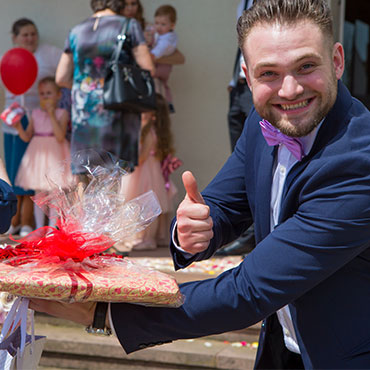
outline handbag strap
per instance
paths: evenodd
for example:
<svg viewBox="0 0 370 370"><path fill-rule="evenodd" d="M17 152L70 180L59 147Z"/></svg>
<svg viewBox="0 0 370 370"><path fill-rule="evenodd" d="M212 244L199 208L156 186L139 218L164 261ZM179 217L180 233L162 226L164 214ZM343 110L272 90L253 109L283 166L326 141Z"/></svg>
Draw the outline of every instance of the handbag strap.
<svg viewBox="0 0 370 370"><path fill-rule="evenodd" d="M127 38L127 32L129 28L130 20L131 19L126 19L124 23L121 31L117 38L119 41L113 53L111 61L117 63L119 59L123 46Z"/></svg>

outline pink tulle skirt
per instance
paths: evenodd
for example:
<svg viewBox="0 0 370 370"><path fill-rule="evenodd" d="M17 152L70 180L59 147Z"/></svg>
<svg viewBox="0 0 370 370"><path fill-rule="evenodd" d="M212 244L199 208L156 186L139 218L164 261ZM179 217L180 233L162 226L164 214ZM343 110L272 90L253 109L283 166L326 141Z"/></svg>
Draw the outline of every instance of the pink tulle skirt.
<svg viewBox="0 0 370 370"><path fill-rule="evenodd" d="M49 191L57 186L62 188L66 188L74 182L74 177L71 172L70 149L68 141L58 142L54 136L34 136L30 142L23 157L16 177L15 184L25 189L30 189L38 191Z"/></svg>
<svg viewBox="0 0 370 370"><path fill-rule="evenodd" d="M122 191L126 200L130 200L150 190L153 190L157 197L161 206L162 213L167 213L172 211L173 207L173 201L174 195L178 192L175 186L171 181L170 184L169 190L166 189L164 177L163 177L159 160L152 155L150 155L144 163L135 168L134 172L123 177L122 182Z"/></svg>
<svg viewBox="0 0 370 370"><path fill-rule="evenodd" d="M133 173L123 177L122 184L122 192L126 200L130 200L152 189L159 201L163 213L150 225L144 230L131 237L122 244L122 250L139 249L152 249L159 245L168 244L170 235L169 230L170 223L172 216L174 195L178 192L171 180L168 191L165 186L165 181L163 177L159 160L151 154L146 161L137 167ZM120 245L115 246L120 250Z"/></svg>

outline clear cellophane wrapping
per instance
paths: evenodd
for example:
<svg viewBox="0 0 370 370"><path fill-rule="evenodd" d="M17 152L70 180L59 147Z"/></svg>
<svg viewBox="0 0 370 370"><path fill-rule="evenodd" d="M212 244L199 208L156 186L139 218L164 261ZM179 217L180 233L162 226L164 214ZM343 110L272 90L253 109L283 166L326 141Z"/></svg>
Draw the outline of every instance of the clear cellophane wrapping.
<svg viewBox="0 0 370 370"><path fill-rule="evenodd" d="M36 194L33 201L45 211L53 209L58 218L55 227L45 226L34 231L24 238L16 241L20 244L13 246L6 246L0 250L0 291L4 291L20 296L72 302L95 301L120 302L179 307L184 300L173 277L161 272L138 265L128 258L105 252L116 243L142 230L152 222L161 212L159 202L152 191L126 202L121 193L121 179L128 174L121 167L118 161L106 167L102 165L88 166L89 180L86 185L81 182L67 189L54 188L52 192Z"/></svg>

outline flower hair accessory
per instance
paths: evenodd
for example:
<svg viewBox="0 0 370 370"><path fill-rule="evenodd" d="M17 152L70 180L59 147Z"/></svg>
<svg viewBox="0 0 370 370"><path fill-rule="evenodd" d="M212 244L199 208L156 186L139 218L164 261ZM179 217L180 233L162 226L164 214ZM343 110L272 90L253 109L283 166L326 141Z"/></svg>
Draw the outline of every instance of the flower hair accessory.
<svg viewBox="0 0 370 370"><path fill-rule="evenodd" d="M167 191L169 190L170 186L169 177L176 169L180 167L183 163L180 159L170 154L169 153L161 163L161 166L162 174L165 180L165 186Z"/></svg>

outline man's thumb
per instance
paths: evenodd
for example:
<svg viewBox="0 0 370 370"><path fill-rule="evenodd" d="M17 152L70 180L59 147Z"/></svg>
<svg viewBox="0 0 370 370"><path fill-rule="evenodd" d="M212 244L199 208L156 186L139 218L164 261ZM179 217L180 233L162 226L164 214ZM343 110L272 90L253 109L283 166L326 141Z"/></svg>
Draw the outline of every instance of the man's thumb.
<svg viewBox="0 0 370 370"><path fill-rule="evenodd" d="M183 183L188 197L191 200L196 203L200 203L205 204L204 200L202 196L198 190L198 188L196 180L192 173L189 171L185 171L182 176Z"/></svg>

